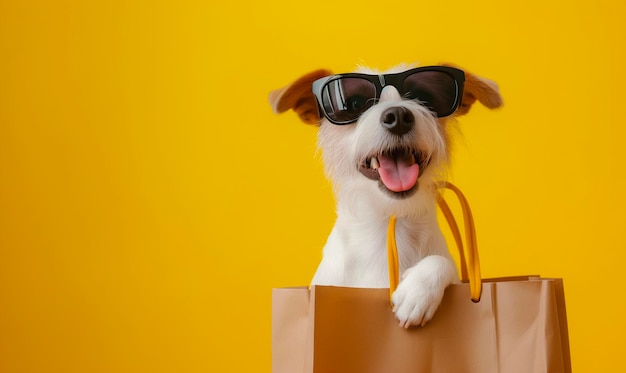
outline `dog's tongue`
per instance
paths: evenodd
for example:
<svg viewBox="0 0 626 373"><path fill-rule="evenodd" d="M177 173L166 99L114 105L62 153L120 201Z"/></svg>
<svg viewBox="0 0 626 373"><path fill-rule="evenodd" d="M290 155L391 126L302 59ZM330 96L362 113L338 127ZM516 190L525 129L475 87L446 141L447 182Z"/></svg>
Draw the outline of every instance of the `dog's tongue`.
<svg viewBox="0 0 626 373"><path fill-rule="evenodd" d="M394 192L401 192L406 191L414 187L417 181L419 173L419 166L415 161L412 155L399 156L398 158L386 155L379 155L378 158L380 164L380 168L378 169L381 180L388 189Z"/></svg>

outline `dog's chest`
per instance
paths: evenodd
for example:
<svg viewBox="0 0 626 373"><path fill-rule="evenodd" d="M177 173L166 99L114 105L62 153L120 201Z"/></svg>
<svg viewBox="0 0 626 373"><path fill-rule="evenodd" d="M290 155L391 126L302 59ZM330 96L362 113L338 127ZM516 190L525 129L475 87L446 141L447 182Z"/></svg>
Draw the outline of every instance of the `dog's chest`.
<svg viewBox="0 0 626 373"><path fill-rule="evenodd" d="M387 253L387 227L386 222L364 225L351 223L343 225L339 221L333 231L325 249L324 260L337 265L336 270L342 272L343 286L368 287L385 287L389 285ZM396 227L395 236L397 245L401 272L417 264L429 251L428 249L430 233L427 227L400 221Z"/></svg>

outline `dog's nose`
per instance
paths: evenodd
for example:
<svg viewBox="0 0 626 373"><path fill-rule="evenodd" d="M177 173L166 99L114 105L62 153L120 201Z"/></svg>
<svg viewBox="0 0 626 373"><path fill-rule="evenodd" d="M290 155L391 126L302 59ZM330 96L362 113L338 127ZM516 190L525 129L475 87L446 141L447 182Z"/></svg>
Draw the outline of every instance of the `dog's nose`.
<svg viewBox="0 0 626 373"><path fill-rule="evenodd" d="M389 131L394 134L398 135L402 135L407 133L412 128L415 123L415 118L411 111L406 108L399 106L391 107L382 112L381 119L381 124Z"/></svg>

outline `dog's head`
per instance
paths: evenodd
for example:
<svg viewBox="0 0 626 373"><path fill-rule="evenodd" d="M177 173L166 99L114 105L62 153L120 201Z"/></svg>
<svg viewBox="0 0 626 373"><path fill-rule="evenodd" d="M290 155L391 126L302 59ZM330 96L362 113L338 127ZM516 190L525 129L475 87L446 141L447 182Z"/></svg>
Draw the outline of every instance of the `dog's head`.
<svg viewBox="0 0 626 373"><path fill-rule="evenodd" d="M458 69L450 65L415 68L399 67L382 73L362 68L355 73L335 75L326 70L318 70L305 75L288 86L270 93L270 102L275 112L281 113L291 109L295 111L303 122L320 126L318 141L327 175L331 180L340 199L368 199L351 205L365 203L389 208L398 215L404 200L432 196L440 171L444 169L449 157L449 119L466 114L477 100L490 109L503 105L497 85L493 82Z"/></svg>

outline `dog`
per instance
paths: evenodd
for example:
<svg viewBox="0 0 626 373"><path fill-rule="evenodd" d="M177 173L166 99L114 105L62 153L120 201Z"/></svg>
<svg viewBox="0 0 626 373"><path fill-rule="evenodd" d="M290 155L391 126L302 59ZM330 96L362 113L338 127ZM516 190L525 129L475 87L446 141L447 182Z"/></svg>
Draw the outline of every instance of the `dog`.
<svg viewBox="0 0 626 373"><path fill-rule="evenodd" d="M389 288L386 243L387 224L392 214L397 218L396 233L401 280L392 296L393 311L401 327L423 326L432 318L442 299L446 286L459 282L457 270L438 225L436 215L437 184L445 175L450 158L451 140L457 117L467 114L476 100L491 110L500 107L502 100L497 83L446 64L435 66L418 67L411 65L401 65L383 72L361 67L352 73L335 75L330 70L316 70L301 77L285 87L271 92L269 99L275 114L293 110L303 122L319 126L318 141L325 172L332 184L336 200L337 219L324 247L323 256L311 284L350 287Z"/></svg>

